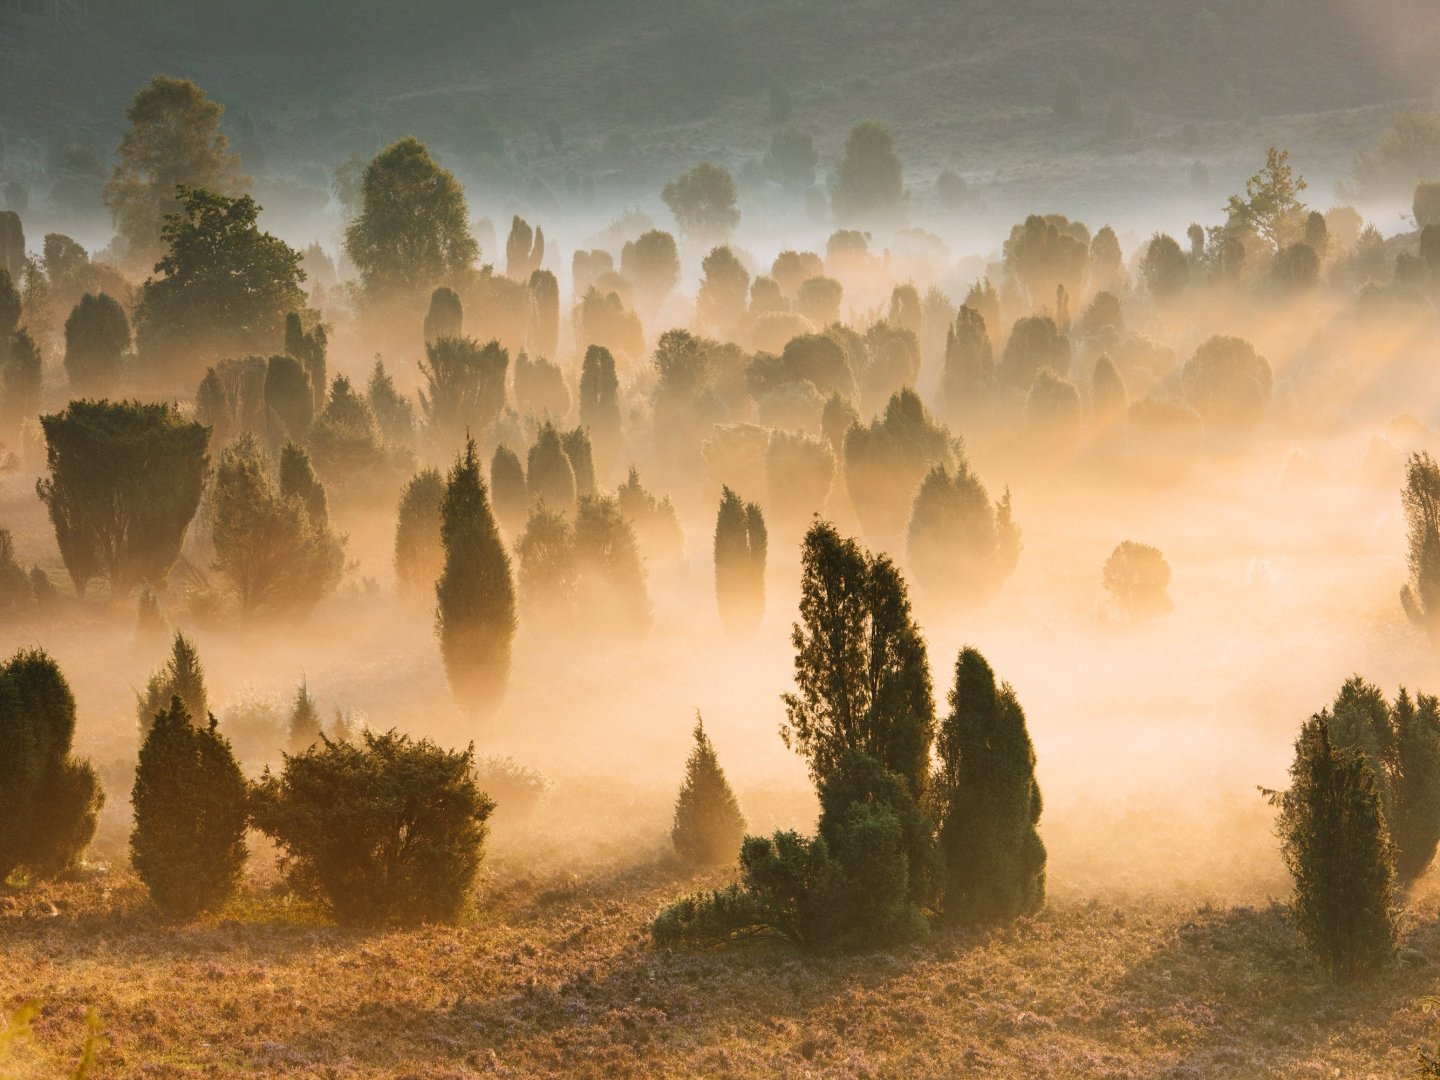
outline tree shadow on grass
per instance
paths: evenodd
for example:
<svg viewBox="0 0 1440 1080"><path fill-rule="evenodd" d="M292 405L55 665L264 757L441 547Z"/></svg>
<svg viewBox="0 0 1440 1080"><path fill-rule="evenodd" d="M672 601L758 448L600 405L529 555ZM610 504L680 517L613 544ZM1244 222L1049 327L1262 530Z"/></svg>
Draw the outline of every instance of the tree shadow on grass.
<svg viewBox="0 0 1440 1080"><path fill-rule="evenodd" d="M1432 921L1417 921L1404 932L1395 962L1371 981L1349 986L1332 986L1306 949L1283 904L1260 908L1200 909L1176 928L1173 943L1132 966L1116 988L1114 1004L1100 1022L1118 1030L1140 1026L1155 1046L1156 1076L1170 1078L1282 1076L1289 1070L1324 1069L1325 1075L1351 1075L1357 1067L1372 1075L1409 1075L1415 1064L1415 1047L1427 1038L1428 1022L1421 1017L1418 1002L1440 990L1440 928ZM1413 1031L1414 1039L1400 1044L1397 1033Z"/></svg>

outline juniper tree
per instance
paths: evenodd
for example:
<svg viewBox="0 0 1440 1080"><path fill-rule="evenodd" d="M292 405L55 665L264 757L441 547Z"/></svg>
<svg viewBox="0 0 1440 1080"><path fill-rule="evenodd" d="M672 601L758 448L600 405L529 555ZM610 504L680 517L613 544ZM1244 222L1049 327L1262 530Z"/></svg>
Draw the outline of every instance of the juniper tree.
<svg viewBox="0 0 1440 1080"><path fill-rule="evenodd" d="M662 909L652 926L652 937L660 945L691 943L713 944L760 935L776 935L805 950L829 947L867 948L902 943L927 933L922 907L927 904L936 868L932 825L920 810L905 781L865 754L844 750L834 772L820 784L821 817L818 835L809 838L787 830L770 837L745 837L740 852L741 882L721 889L693 894Z"/></svg>
<svg viewBox="0 0 1440 1080"><path fill-rule="evenodd" d="M640 637L649 631L653 616L648 592L645 569L633 526L619 509L618 500L612 496L593 496L580 499L576 511L574 531L580 606L591 624L605 629L606 633Z"/></svg>
<svg viewBox="0 0 1440 1080"><path fill-rule="evenodd" d="M13 438L21 435L26 424L40 412L43 389L43 358L40 347L28 331L22 329L0 339L0 435Z"/></svg>
<svg viewBox="0 0 1440 1080"><path fill-rule="evenodd" d="M167 710L172 699L178 699L190 717L206 717L210 714L204 668L194 643L181 632L176 631L172 640L171 654L165 665L152 674L143 693L137 694L137 719L142 736L147 732L156 715Z"/></svg>
<svg viewBox="0 0 1440 1080"><path fill-rule="evenodd" d="M819 834L840 867L842 886L832 902L838 942L854 947L876 947L922 937L929 931L923 912L934 900L940 871L933 824L922 810L906 780L869 755L849 749L840 756L835 771L819 785Z"/></svg>
<svg viewBox="0 0 1440 1080"><path fill-rule="evenodd" d="M316 513L324 504L318 482L298 484L302 470L294 469L289 476L294 488L283 491L271 474L272 466L251 436L246 435L222 452L216 468L213 513L213 537L217 569L231 585L245 616L309 610L336 589L344 570L344 538L334 534L324 516Z"/></svg>
<svg viewBox="0 0 1440 1080"><path fill-rule="evenodd" d="M1371 974L1389 961L1396 945L1392 848L1385 822L1375 773L1359 747L1339 747L1331 736L1329 711L1323 711L1305 722L1297 742L1289 790L1279 796L1281 853L1295 883L1291 906L1296 924L1333 982L1350 982Z"/></svg>
<svg viewBox="0 0 1440 1080"><path fill-rule="evenodd" d="M355 392L348 377L338 375L332 382L328 403L311 426L306 444L321 474L337 493L344 493L353 501L373 501L376 495L398 489L402 478L413 466L414 460L409 448L387 446L376 417L365 397Z"/></svg>
<svg viewBox="0 0 1440 1080"><path fill-rule="evenodd" d="M389 448L414 450L416 432L416 419L413 405L409 398L398 391L382 360L377 357L367 385L365 399L378 425L383 442Z"/></svg>
<svg viewBox="0 0 1440 1080"><path fill-rule="evenodd" d="M321 739L323 727L321 717L315 701L309 693L307 684L302 680L296 691L287 722L287 737L290 754L303 753Z"/></svg>
<svg viewBox="0 0 1440 1080"><path fill-rule="evenodd" d="M267 769L252 794L253 821L282 848L288 880L299 892L321 900L340 923L364 925L457 919L469 900L482 862L488 819L495 805L475 782L473 749L449 752L427 740L414 741L393 731L382 734L365 731L358 742L323 740L299 754L288 755L278 776ZM473 460L463 485L484 492ZM462 456L457 470L464 470L473 453Z"/></svg>
<svg viewBox="0 0 1440 1080"><path fill-rule="evenodd" d="M443 568L444 555L440 539L441 506L445 491L445 481L437 469L427 469L413 476L402 493L397 513L394 562L398 587L403 594L413 597L428 597Z"/></svg>
<svg viewBox="0 0 1440 1080"><path fill-rule="evenodd" d="M800 535L813 517L824 514L836 471L835 456L829 443L822 438L813 438L800 432L771 431L765 452L766 487L769 493L767 501L777 532L789 536Z"/></svg>
<svg viewBox="0 0 1440 1080"><path fill-rule="evenodd" d="M285 353L300 363L308 378L312 393L313 413L319 413L325 407L328 382L327 367L328 345L327 333L323 324L317 322L307 331L299 313L293 311L286 315L284 338Z"/></svg>
<svg viewBox="0 0 1440 1080"><path fill-rule="evenodd" d="M168 636L168 628L161 609L158 596L153 589L146 587L140 590L138 596L135 641L138 646L147 646L160 643Z"/></svg>
<svg viewBox="0 0 1440 1080"><path fill-rule="evenodd" d="M1271 396L1273 378L1270 365L1247 340L1231 336L1215 335L1203 342L1181 370L1181 387L1185 400L1197 411L1208 426L1223 431L1243 433L1254 429L1263 418Z"/></svg>
<svg viewBox="0 0 1440 1080"><path fill-rule="evenodd" d="M527 281L539 267L543 259L545 247L543 229L534 229L523 219L517 215L512 218L512 227L506 241L506 276L516 281Z"/></svg>
<svg viewBox="0 0 1440 1080"><path fill-rule="evenodd" d="M481 347L474 339L442 337L426 344L427 361L419 365L427 386L419 394L420 405L434 438L446 447L469 430L480 430L498 418L506 402L506 376L509 365L509 353L495 340Z"/></svg>
<svg viewBox="0 0 1440 1080"><path fill-rule="evenodd" d="M863 752L905 780L915 800L923 800L935 725L931 680L924 640L912 617L905 582L888 556L872 556L851 539L841 537L831 523L820 521L809 529L802 544L801 619L793 628L796 693L783 695L787 718L780 732L786 744L806 757L816 782L833 773L844 750Z"/></svg>
<svg viewBox="0 0 1440 1080"><path fill-rule="evenodd" d="M579 581L573 528L565 515L541 503L531 509L525 527L516 544L516 554L519 561L519 584L521 601L528 614L553 627L568 627L577 615Z"/></svg>
<svg viewBox="0 0 1440 1080"><path fill-rule="evenodd" d="M129 320L119 302L109 295L86 293L70 313L65 322L65 367L72 396L104 398L111 395L120 380L124 355L131 345Z"/></svg>
<svg viewBox="0 0 1440 1080"><path fill-rule="evenodd" d="M671 836L675 852L687 863L704 866L725 864L736 859L745 830L745 821L737 799L721 767L713 745L704 730L698 711L693 731L694 745L686 763L686 772L676 800Z"/></svg>
<svg viewBox="0 0 1440 1080"><path fill-rule="evenodd" d="M436 629L451 689L458 702L470 712L489 712L499 704L508 683L512 645L516 627L515 591L509 558L490 507L486 486L481 476L473 438L469 440L450 471L441 508L441 541L446 561L435 587L437 600Z"/></svg>
<svg viewBox="0 0 1440 1080"><path fill-rule="evenodd" d="M578 494L575 471L567 453L560 433L551 422L547 422L541 425L535 442L528 451L526 467L527 489L531 504L542 503L562 513L568 513L573 509Z"/></svg>
<svg viewBox="0 0 1440 1080"><path fill-rule="evenodd" d="M463 331L463 307L459 297L450 287L440 286L433 291L423 325L423 336L426 343L433 343L440 338L460 338Z"/></svg>
<svg viewBox="0 0 1440 1080"><path fill-rule="evenodd" d="M1124 446L1124 429L1129 403L1125 381L1108 355L1102 354L1093 368L1090 389L1090 409L1092 422L1099 431L1102 448L1107 451L1121 451Z"/></svg>
<svg viewBox="0 0 1440 1080"><path fill-rule="evenodd" d="M298 498L312 521L322 526L328 524L328 501L325 488L316 475L309 457L302 448L292 442L287 442L281 450L278 471L279 494L283 499Z"/></svg>
<svg viewBox="0 0 1440 1080"><path fill-rule="evenodd" d="M1329 734L1337 748L1356 748L1363 753L1373 772L1394 854L1397 886L1407 888L1431 863L1440 837L1440 732L1434 699L1421 693L1414 701L1403 687L1392 706L1379 688L1354 675L1343 684L1330 709Z"/></svg>
<svg viewBox="0 0 1440 1080"><path fill-rule="evenodd" d="M1036 829L1043 805L1034 773L1035 757L1021 707L1009 685L997 687L991 666L977 650L966 646L957 658L954 686L949 697L950 711L941 724L937 741L939 762L934 780L941 843L947 868L944 904L945 920L955 923L1004 922L1037 911L1044 903L1046 852Z"/></svg>
<svg viewBox="0 0 1440 1080"><path fill-rule="evenodd" d="M1428 635L1433 645L1440 647L1440 468L1427 452L1410 455L1406 468L1406 484L1400 496L1407 527L1407 563L1409 578L1400 593L1402 605L1411 622Z"/></svg>
<svg viewBox="0 0 1440 1080"><path fill-rule="evenodd" d="M577 497L591 496L597 493L596 471L593 448L587 429L581 426L560 433L561 442L574 476Z"/></svg>
<svg viewBox="0 0 1440 1080"><path fill-rule="evenodd" d="M680 270L678 251L673 236L667 232L651 229L625 244L621 253L621 271L625 278L634 284L643 304L658 307L679 282Z"/></svg>
<svg viewBox="0 0 1440 1080"><path fill-rule="evenodd" d="M907 553L919 587L952 603L978 607L990 601L1014 571L1021 551L1020 529L1012 521L1009 491L992 504L986 489L963 456L952 470L944 464L932 467L918 487L907 531Z"/></svg>
<svg viewBox="0 0 1440 1080"><path fill-rule="evenodd" d="M8 529L0 528L0 616L17 617L32 604L33 599L27 575L16 559L13 537Z"/></svg>
<svg viewBox="0 0 1440 1080"><path fill-rule="evenodd" d="M756 503L744 503L728 486L723 488L714 535L715 588L722 623L730 633L738 635L753 633L763 618L765 602L765 568L767 553L767 536L763 513Z"/></svg>
<svg viewBox="0 0 1440 1080"><path fill-rule="evenodd" d="M1137 621L1168 613L1174 608L1168 592L1171 570L1162 553L1156 547L1126 540L1117 545L1102 568L1102 584L1123 620Z"/></svg>
<svg viewBox="0 0 1440 1080"><path fill-rule="evenodd" d="M171 917L184 918L221 908L239 888L247 855L245 841L248 787L227 739L220 735L213 715L206 726L196 725L178 695L166 709L156 714L141 749L132 796L135 823L130 838L131 862L158 908Z"/></svg>
<svg viewBox="0 0 1440 1080"><path fill-rule="evenodd" d="M53 876L73 866L92 838L104 799L98 776L87 760L74 757L71 752L76 717L74 696L55 662L41 650L18 652L0 667L0 884L19 868L41 877Z"/></svg>
<svg viewBox="0 0 1440 1080"><path fill-rule="evenodd" d="M542 358L553 359L558 353L560 313L560 295L558 283L554 274L547 270L536 269L530 274L527 284L529 303L529 326L527 332L527 346Z"/></svg>
<svg viewBox="0 0 1440 1080"><path fill-rule="evenodd" d="M579 423L589 431L597 453L600 472L607 473L619 449L621 438L621 410L619 400L619 385L614 358L608 350L598 345L590 345L585 352L579 386Z"/></svg>
<svg viewBox="0 0 1440 1080"><path fill-rule="evenodd" d="M299 441L304 439L314 417L315 407L311 381L301 362L290 356L272 356L267 363L264 385L264 397L269 438L268 445L272 451L287 440Z"/></svg>
<svg viewBox="0 0 1440 1080"><path fill-rule="evenodd" d="M1408 887L1428 868L1440 843L1440 703L1435 696L1418 693L1414 700L1402 686L1391 711L1398 767L1390 782L1390 798L1387 804L1387 823L1395 850L1396 884L1402 888Z"/></svg>
<svg viewBox="0 0 1440 1080"><path fill-rule="evenodd" d="M569 412L570 400L563 373L558 366L540 354L533 360L523 351L516 356L514 376L514 393L516 405L522 414L529 414L539 419L562 420Z"/></svg>
<svg viewBox="0 0 1440 1080"><path fill-rule="evenodd" d="M729 247L722 246L712 249L702 262L703 277L697 295L697 320L707 331L728 337L736 331L745 313L750 284L750 274Z"/></svg>
<svg viewBox="0 0 1440 1080"><path fill-rule="evenodd" d="M490 490L494 511L501 525L513 536L523 528L530 505L530 499L524 467L516 454L502 443L496 449L490 462Z"/></svg>
<svg viewBox="0 0 1440 1080"><path fill-rule="evenodd" d="M209 432L203 425L184 419L172 405L73 400L64 411L40 418L47 445L48 477L37 482L37 492L47 507L66 568L81 596L92 579L106 578L113 597L123 596L139 583L161 585L179 555L189 525L198 507L206 473Z"/></svg>
<svg viewBox="0 0 1440 1080"><path fill-rule="evenodd" d="M955 466L959 445L944 426L934 421L914 390L905 389L892 396L882 416L874 418L868 426L852 425L843 438L846 486L865 532L875 545L890 548L898 547L912 513L916 490L933 465Z"/></svg>
<svg viewBox="0 0 1440 1080"><path fill-rule="evenodd" d="M668 497L658 498L643 486L637 470L632 466L629 471L627 481L616 489L616 503L621 514L633 527L638 541L648 553L673 561L679 560L683 556L684 536L675 507Z"/></svg>

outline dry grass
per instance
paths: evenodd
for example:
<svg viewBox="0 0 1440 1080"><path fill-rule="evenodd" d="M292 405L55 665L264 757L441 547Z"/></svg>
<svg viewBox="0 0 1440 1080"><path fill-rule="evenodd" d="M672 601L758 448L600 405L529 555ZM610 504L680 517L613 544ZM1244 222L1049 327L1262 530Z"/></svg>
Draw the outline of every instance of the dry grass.
<svg viewBox="0 0 1440 1080"><path fill-rule="evenodd" d="M600 815L566 832L563 806L498 840L474 913L463 925L362 932L338 928L279 890L263 852L245 894L217 918L169 926L152 914L137 881L125 869L92 870L67 883L34 886L0 896L0 1009L38 996L47 1006L24 1053L11 1064L25 1077L52 1077L74 1062L88 1005L99 1010L109 1042L98 1075L167 1077L244 1074L310 1077L626 1076L630 1075L1127 1077L1406 1076L1433 1026L1421 1003L1440 983L1436 896L1416 901L1398 963L1377 984L1337 991L1318 979L1278 905L1227 907L1174 899L1097 902L1061 880L1049 908L1036 918L997 931L940 933L914 948L866 955L804 956L776 943L702 954L657 952L648 945L648 920L664 900L705 882L688 879L659 847ZM587 858L573 856L578 832L591 834Z"/></svg>

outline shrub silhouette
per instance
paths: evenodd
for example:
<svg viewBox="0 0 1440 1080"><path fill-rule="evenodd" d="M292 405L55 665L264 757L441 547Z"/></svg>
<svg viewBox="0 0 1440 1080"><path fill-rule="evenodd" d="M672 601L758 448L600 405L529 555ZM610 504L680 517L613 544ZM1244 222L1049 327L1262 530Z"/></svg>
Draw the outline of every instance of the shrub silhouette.
<svg viewBox="0 0 1440 1080"><path fill-rule="evenodd" d="M402 493L398 510L394 554L397 583L402 594L412 597L429 599L444 566L444 554L440 539L441 527L441 506L445 491L445 482L437 469L427 469L413 476Z"/></svg>
<svg viewBox="0 0 1440 1080"><path fill-rule="evenodd" d="M287 721L287 739L290 753L302 753L319 741L323 731L323 724L315 701L309 693L307 684L303 681L297 688Z"/></svg>
<svg viewBox="0 0 1440 1080"><path fill-rule="evenodd" d="M445 556L444 567L436 586L437 605L436 628L451 690L459 703L471 712L487 712L499 704L508 683L512 644L516 628L514 587L509 556L498 531L478 465L474 441L470 440L450 471L441 508L441 541Z"/></svg>
<svg viewBox="0 0 1440 1080"><path fill-rule="evenodd" d="M1019 528L1013 523L1008 491L992 506L987 491L963 457L953 470L941 464L928 471L916 494L907 533L907 551L917 584L923 589L952 603L978 607L990 601L1016 568L1021 548Z"/></svg>
<svg viewBox="0 0 1440 1080"><path fill-rule="evenodd" d="M1427 452L1411 454L1406 466L1406 483L1401 498L1407 529L1407 563L1409 578L1400 593L1403 608L1413 624L1427 634L1433 644L1440 648L1440 469Z"/></svg>
<svg viewBox="0 0 1440 1080"><path fill-rule="evenodd" d="M962 923L1006 921L1038 911L1044 902L1046 853L1036 828L1043 804L1034 774L1035 758L1021 707L1009 685L996 686L993 670L977 650L967 647L958 656L948 715L941 722L938 739L939 763L933 785L947 872L943 912L946 921Z"/></svg>
<svg viewBox="0 0 1440 1080"><path fill-rule="evenodd" d="M62 412L40 418L46 439L49 476L37 482L37 492L47 507L64 563L80 595L94 578L107 579L112 597L124 596L139 583L161 586L178 557L187 529L198 508L206 470L209 432L203 425L183 419L172 405L79 400L71 402Z"/></svg>
<svg viewBox="0 0 1440 1080"><path fill-rule="evenodd" d="M141 750L132 796L134 826L130 839L131 862L158 908L171 917L184 918L221 908L239 887L246 859L247 785L227 739L218 733L216 719L211 715L208 726L197 726L178 695L167 708L155 715Z"/></svg>
<svg viewBox="0 0 1440 1080"><path fill-rule="evenodd" d="M915 801L922 799L927 785L928 760L934 735L934 708L925 643L911 615L907 590L902 577L887 556L873 556L825 522L814 523L802 543L800 622L793 629L796 693L784 695L787 719L781 733L787 745L806 758L818 783L833 772L845 751L865 753L905 780Z"/></svg>
<svg viewBox="0 0 1440 1080"><path fill-rule="evenodd" d="M458 338L462 336L464 319L463 306L459 297L450 287L440 286L432 292L423 326L423 335L426 343L432 343L441 338Z"/></svg>
<svg viewBox="0 0 1440 1080"><path fill-rule="evenodd" d="M382 734L365 731L359 744L324 740L300 754L287 756L280 775L267 769L253 791L253 823L279 845L287 878L298 891L321 901L340 923L363 925L455 920L467 905L482 861L488 819L495 805L475 782L473 751L455 752L392 731Z"/></svg>
<svg viewBox="0 0 1440 1080"><path fill-rule="evenodd" d="M309 610L335 590L344 570L344 540L330 529L323 490L299 448L286 448L290 466L282 471L279 485L271 476L271 463L248 434L222 452L216 471L213 532L217 570L228 580L246 617Z"/></svg>
<svg viewBox="0 0 1440 1080"><path fill-rule="evenodd" d="M749 634L757 628L764 614L767 535L763 515L759 506L753 503L745 504L730 488L724 487L718 512L714 538L715 587L722 622L731 634Z"/></svg>
<svg viewBox="0 0 1440 1080"><path fill-rule="evenodd" d="M1393 903L1393 858L1374 772L1361 749L1339 747L1331 737L1329 712L1324 710L1306 722L1297 741L1290 789L1279 796L1281 853L1294 879L1292 914L1308 945L1318 956L1332 982L1346 983L1369 976L1390 960L1395 947L1396 931Z"/></svg>
<svg viewBox="0 0 1440 1080"><path fill-rule="evenodd" d="M1393 705L1387 702L1382 690L1355 675L1344 683L1331 707L1328 734L1338 749L1357 748L1363 753L1373 773L1394 855L1396 884L1404 889L1414 882L1432 862L1440 836L1440 721L1435 698L1421 693L1413 699L1402 686Z"/></svg>
<svg viewBox="0 0 1440 1080"><path fill-rule="evenodd" d="M524 466L517 455L508 446L501 444L496 449L490 462L490 487L492 503L496 517L509 534L516 535L524 526L530 506L530 500Z"/></svg>
<svg viewBox="0 0 1440 1080"><path fill-rule="evenodd" d="M703 722L697 713L694 731L694 745L686 763L685 775L675 804L671 838L676 853L686 862L697 865L719 865L733 860L744 836L745 822L737 800L719 763L715 750L703 727Z"/></svg>
<svg viewBox="0 0 1440 1080"><path fill-rule="evenodd" d="M121 377L124 355L131 345L130 326L123 307L110 295L103 293L97 295L86 293L66 319L64 330L65 342L64 362L72 394L78 397L106 397L112 394Z"/></svg>
<svg viewBox="0 0 1440 1080"><path fill-rule="evenodd" d="M50 656L39 650L18 652L0 667L0 884L19 868L39 877L52 877L73 866L92 838L104 797L97 774L87 760L72 757L71 749L75 725L75 701L66 680Z"/></svg>
<svg viewBox="0 0 1440 1080"><path fill-rule="evenodd" d="M209 705L203 665L193 642L178 630L173 636L171 655L164 666L152 674L143 693L137 695L137 713L140 731L143 739L156 715L169 709L173 699L178 699L190 717L208 717Z"/></svg>
<svg viewBox="0 0 1440 1080"><path fill-rule="evenodd" d="M1162 553L1155 547L1127 540L1118 544L1102 568L1102 584L1121 618L1131 621L1137 621L1168 613L1174 608L1168 593L1171 570Z"/></svg>

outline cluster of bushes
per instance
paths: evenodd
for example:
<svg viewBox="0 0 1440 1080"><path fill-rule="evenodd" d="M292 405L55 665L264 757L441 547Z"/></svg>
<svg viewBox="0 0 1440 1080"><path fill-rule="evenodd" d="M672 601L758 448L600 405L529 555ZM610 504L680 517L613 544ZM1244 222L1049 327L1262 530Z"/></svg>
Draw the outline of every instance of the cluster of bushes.
<svg viewBox="0 0 1440 1080"><path fill-rule="evenodd" d="M313 701L302 686L290 717L292 750L277 773L267 767L257 783L248 783L215 717L207 712L203 669L191 642L177 634L171 658L138 698L143 737L132 793L131 863L156 906L169 917L185 918L222 908L244 880L248 829L263 831L279 848L286 877L297 892L316 901L340 922L364 924L454 919L467 905L481 864L488 820L496 805L482 787L482 779L516 801L522 814L544 797L545 779L504 759L476 760L473 748L459 753L391 731L331 739L322 733ZM63 675L52 659L40 652L20 652L0 667L0 883L16 872L49 878L72 868L94 834L104 795L90 763L71 754L76 705Z"/></svg>
<svg viewBox="0 0 1440 1080"><path fill-rule="evenodd" d="M1332 980L1346 983L1375 973L1393 957L1397 942L1397 898L1432 863L1440 836L1440 702L1425 693L1413 697L1402 687L1392 703L1380 689L1354 676L1343 685L1332 706L1314 715L1303 726L1296 744L1289 790L1268 793L1280 809L1279 824L1283 857L1295 881L1291 910L1297 926Z"/></svg>
<svg viewBox="0 0 1440 1080"><path fill-rule="evenodd" d="M744 837L739 854L740 882L682 898L659 913L651 930L657 944L714 943L764 934L778 935L803 948L866 947L908 940L925 933L932 920L953 923L1004 921L1035 912L1043 905L1045 852L1037 831L1041 802L1024 715L1010 687L998 686L990 666L975 649L964 649L957 660L949 713L937 722L925 642L912 618L904 580L886 556L874 556L821 521L808 531L803 548L801 622L794 629L796 694L786 695L785 742L808 760L822 809L817 836L781 831L770 837ZM677 806L673 837L678 851L696 861L711 861L744 825L708 740L697 723L696 744Z"/></svg>

